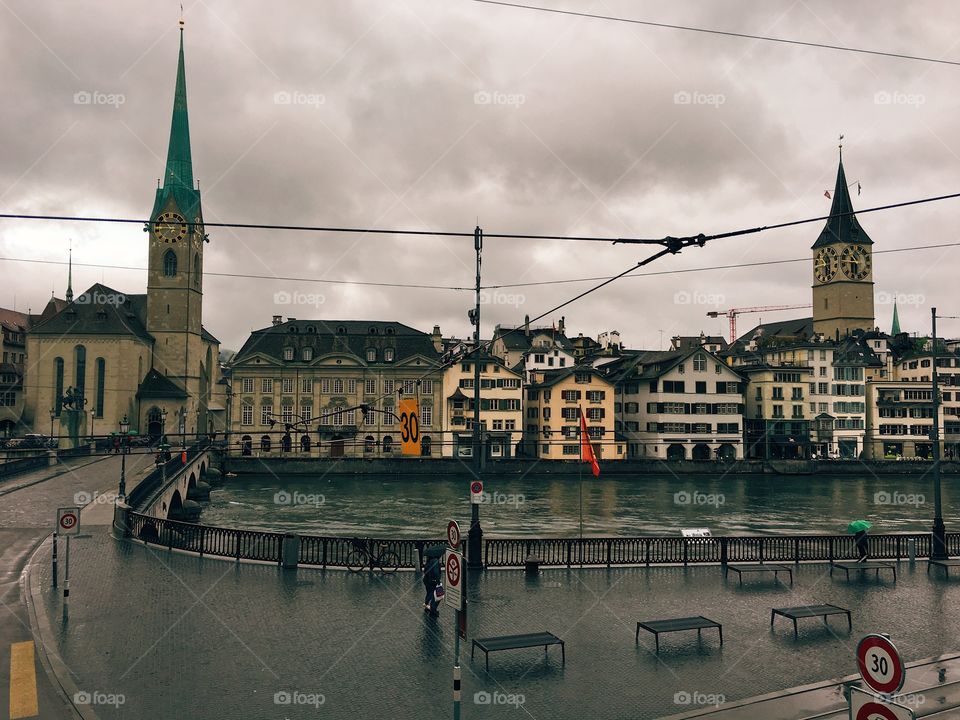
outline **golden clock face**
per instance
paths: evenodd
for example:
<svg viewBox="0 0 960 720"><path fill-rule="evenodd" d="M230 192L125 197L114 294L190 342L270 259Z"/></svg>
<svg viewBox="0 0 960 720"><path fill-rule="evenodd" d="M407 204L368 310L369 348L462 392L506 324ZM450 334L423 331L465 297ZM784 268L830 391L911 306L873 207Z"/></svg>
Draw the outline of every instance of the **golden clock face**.
<svg viewBox="0 0 960 720"><path fill-rule="evenodd" d="M831 247L824 247L816 254L814 268L815 279L819 282L824 283L830 281L837 273L839 266L839 262L837 252Z"/></svg>
<svg viewBox="0 0 960 720"><path fill-rule="evenodd" d="M155 230L157 237L167 243L177 242L183 239L187 231L187 227L184 218L177 214L171 212L167 212L159 215L156 220Z"/></svg>
<svg viewBox="0 0 960 720"><path fill-rule="evenodd" d="M847 245L843 250L840 257L840 266L847 278L854 280L864 280L870 273L870 255L862 248L855 245Z"/></svg>

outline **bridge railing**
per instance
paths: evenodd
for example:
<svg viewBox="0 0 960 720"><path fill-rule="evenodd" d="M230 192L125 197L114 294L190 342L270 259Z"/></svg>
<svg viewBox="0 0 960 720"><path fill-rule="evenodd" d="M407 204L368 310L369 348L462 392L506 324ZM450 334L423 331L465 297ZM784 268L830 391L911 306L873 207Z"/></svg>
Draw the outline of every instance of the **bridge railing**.
<svg viewBox="0 0 960 720"><path fill-rule="evenodd" d="M182 450L171 448L171 459L162 464L158 465L127 494L127 502L133 509L140 509L162 486L165 478L167 483L171 482L185 466L182 462L180 454ZM205 440L185 448L188 454L188 458L192 458L198 453L206 449L209 445L209 441Z"/></svg>

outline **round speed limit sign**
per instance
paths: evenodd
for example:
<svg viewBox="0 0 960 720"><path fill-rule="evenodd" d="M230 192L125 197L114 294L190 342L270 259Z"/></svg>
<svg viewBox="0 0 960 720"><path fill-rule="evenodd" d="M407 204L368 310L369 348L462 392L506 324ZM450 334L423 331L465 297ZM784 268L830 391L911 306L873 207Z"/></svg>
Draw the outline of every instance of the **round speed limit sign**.
<svg viewBox="0 0 960 720"><path fill-rule="evenodd" d="M858 644L856 655L858 667L865 684L877 693L889 695L895 694L903 687L906 671L901 656L889 638L883 635L871 634L864 637Z"/></svg>

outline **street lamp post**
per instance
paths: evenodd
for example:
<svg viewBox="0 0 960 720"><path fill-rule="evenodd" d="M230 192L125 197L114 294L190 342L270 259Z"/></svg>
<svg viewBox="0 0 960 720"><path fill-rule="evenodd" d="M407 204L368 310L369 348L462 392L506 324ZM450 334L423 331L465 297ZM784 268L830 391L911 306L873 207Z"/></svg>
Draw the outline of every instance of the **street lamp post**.
<svg viewBox="0 0 960 720"><path fill-rule="evenodd" d="M931 437L933 453L933 467L935 514L933 529L931 559L947 559L947 555L945 526L942 514L941 481L941 462L939 420L940 411L939 380L937 362L937 332L936 325L937 317L936 310L934 306L931 310L932 330L932 383L933 421L931 429Z"/></svg>
<svg viewBox="0 0 960 720"><path fill-rule="evenodd" d="M166 408L163 408L160 413L161 419L161 427L160 440L161 444L166 443L165 432L165 424L166 420L167 412Z"/></svg>
<svg viewBox="0 0 960 720"><path fill-rule="evenodd" d="M125 461L126 451L125 442L130 426L126 413L119 423L120 430L121 458L121 472L118 493L118 499L125 502L126 496L125 469Z"/></svg>
<svg viewBox="0 0 960 720"><path fill-rule="evenodd" d="M54 426L54 421L56 417L56 413L55 409L50 409L50 439L52 440L53 436Z"/></svg>
<svg viewBox="0 0 960 720"><path fill-rule="evenodd" d="M91 421L91 428L90 432L91 444L93 446L92 450L95 451L95 442L94 423L96 415L96 409L91 409L90 413Z"/></svg>
<svg viewBox="0 0 960 720"><path fill-rule="evenodd" d="M474 233L476 261L475 305L471 315L474 326L474 346L473 350L474 370L474 405L472 443L474 466L477 479L482 481L482 474L484 462L480 420L481 402L481 375L480 371L481 339L480 306L481 294L481 267L483 232L478 225ZM479 517L479 504L471 502L471 523L468 535L468 568L481 568L483 560L482 555L482 530Z"/></svg>

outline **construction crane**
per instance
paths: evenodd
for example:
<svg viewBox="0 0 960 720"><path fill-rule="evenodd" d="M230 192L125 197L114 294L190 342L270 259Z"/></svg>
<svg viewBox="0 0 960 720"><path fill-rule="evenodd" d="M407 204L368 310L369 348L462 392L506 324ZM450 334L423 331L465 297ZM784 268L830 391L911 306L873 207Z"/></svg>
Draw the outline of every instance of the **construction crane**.
<svg viewBox="0 0 960 720"><path fill-rule="evenodd" d="M730 343L735 342L737 338L736 327L738 315L761 312L811 308L812 304L800 304L796 305L765 306L759 307L733 308L722 311L710 311L705 314L709 317L716 318L725 314L729 321Z"/></svg>

